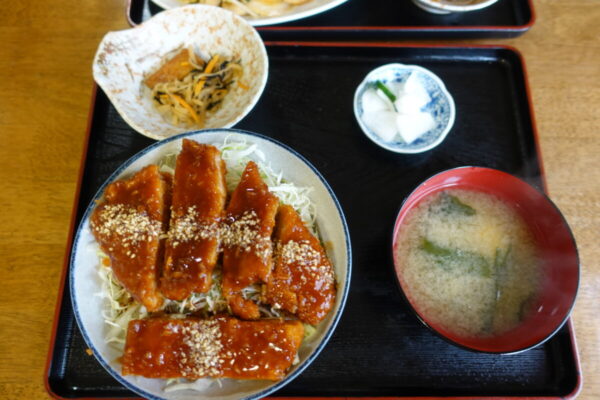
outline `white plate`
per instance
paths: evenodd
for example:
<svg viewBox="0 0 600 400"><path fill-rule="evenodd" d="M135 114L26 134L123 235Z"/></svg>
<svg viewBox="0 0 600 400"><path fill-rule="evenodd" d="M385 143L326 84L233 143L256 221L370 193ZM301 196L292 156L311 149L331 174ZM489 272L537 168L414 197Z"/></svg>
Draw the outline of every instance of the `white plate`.
<svg viewBox="0 0 600 400"><path fill-rule="evenodd" d="M346 2L348 0L312 0L312 1L291 8L289 12L279 16L269 17L244 17L252 26L262 26L279 24L294 21L312 16L325 12ZM186 4L179 0L151 0L157 5L165 9L180 7Z"/></svg>
<svg viewBox="0 0 600 400"><path fill-rule="evenodd" d="M88 207L77 230L72 250L69 275L72 301L76 320L87 344L103 367L118 381L129 389L146 398L178 400L217 399L230 400L262 398L282 387L296 377L314 360L330 338L341 315L349 289L351 270L351 251L350 240L344 215L334 193L319 172L306 160L292 149L265 136L237 130L220 129L201 131L181 135L156 143L132 157L113 173L101 187ZM101 297L94 295L101 291L101 282L98 276L99 260L96 252L97 246L89 227L89 217L97 200L101 198L107 183L129 176L143 167L157 162L166 155L180 151L182 139L186 138L204 143L219 144L228 136L232 139L237 139L256 144L265 154L274 171L281 171L286 179L300 186L313 187L311 198L317 206L317 224L323 240L332 244L327 253L335 269L338 290L334 308L318 326L316 333L307 343L303 343L299 351L300 362L291 369L283 380L277 382L222 379L222 385L215 383L203 392L181 391L164 393L165 380L120 375L121 366L116 360L122 355L118 351L106 345L103 339L106 327L100 312L106 305Z"/></svg>
<svg viewBox="0 0 600 400"><path fill-rule="evenodd" d="M242 18L226 10L217 7L197 5L177 8L160 13L138 27L106 34L99 46L93 65L93 77L106 94L121 116L130 126L145 136L159 140L196 129L173 125L165 120L153 106L149 90L143 83L145 77L158 69L175 50L190 46L210 55L218 54L230 59L240 59L244 71L241 80L250 88L245 90L235 85L223 100L222 106L214 112L207 114L204 129L233 127L255 106L265 87L268 74L268 60L265 47L257 31Z"/></svg>

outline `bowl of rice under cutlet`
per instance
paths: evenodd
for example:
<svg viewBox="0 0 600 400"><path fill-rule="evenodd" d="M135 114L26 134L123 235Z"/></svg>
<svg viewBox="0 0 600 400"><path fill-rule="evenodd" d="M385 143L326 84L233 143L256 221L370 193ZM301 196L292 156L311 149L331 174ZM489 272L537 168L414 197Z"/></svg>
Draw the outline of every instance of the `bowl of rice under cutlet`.
<svg viewBox="0 0 600 400"><path fill-rule="evenodd" d="M349 290L352 260L350 239L343 211L332 190L317 170L296 151L266 136L234 129L215 129L182 134L156 143L136 154L115 171L99 189L84 214L75 235L70 261L69 284L75 317L85 342L99 362L118 382L145 398L176 400L215 398L226 400L260 399L281 388L302 373L318 356L332 335L341 316ZM267 219L262 205L254 201L259 191L268 201L268 210L278 203L272 234L252 235ZM243 271L256 263L265 265L270 273L231 293L231 285L246 276ZM237 309L237 300L259 311L258 319L244 318ZM156 210L160 203L157 198L168 199L171 193L173 201L163 200L163 209L170 209L169 223ZM251 212L240 214L240 204L250 207ZM208 283L202 290L188 283ZM290 299L297 299L297 309L290 308ZM211 263L212 273L199 267ZM182 287L188 291L182 297L177 293ZM251 178L263 183L250 184ZM148 182L162 182L158 187ZM185 271L205 271L191 274Z"/></svg>

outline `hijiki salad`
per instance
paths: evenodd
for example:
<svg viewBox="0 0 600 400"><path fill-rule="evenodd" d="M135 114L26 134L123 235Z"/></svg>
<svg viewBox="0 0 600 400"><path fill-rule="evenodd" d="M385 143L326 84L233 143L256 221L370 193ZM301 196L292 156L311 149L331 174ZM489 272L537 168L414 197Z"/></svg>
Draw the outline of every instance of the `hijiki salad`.
<svg viewBox="0 0 600 400"><path fill-rule="evenodd" d="M217 54L210 56L202 54L198 55L194 49L188 48L182 50L164 64L155 72L146 78L144 83L149 88L153 106L157 109L164 119L177 126L192 126L203 127L208 114L218 109L222 104L225 97L232 89L232 85L236 85L244 91L250 88L242 82L243 70L240 60L231 59Z"/></svg>

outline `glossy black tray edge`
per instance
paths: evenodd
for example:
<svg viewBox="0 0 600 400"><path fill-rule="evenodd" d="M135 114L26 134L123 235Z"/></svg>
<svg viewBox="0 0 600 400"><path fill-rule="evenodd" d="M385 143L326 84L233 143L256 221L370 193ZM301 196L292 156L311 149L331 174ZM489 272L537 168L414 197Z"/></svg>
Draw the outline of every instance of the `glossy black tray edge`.
<svg viewBox="0 0 600 400"><path fill-rule="evenodd" d="M44 379L44 383L48 392L52 397L60 399L67 398L79 398L70 396L64 397L60 386L53 385L49 380L51 372L60 375L60 371L56 371L53 362L56 353L61 350L65 351L63 344L57 342L64 339L59 331L59 324L67 303L62 301L68 294L65 289L72 240L74 233L77 215L80 208L79 200L88 151L88 145L94 123L99 92L96 86L94 86L88 120L76 190L62 272L55 311L53 328L49 344ZM403 48L479 49L506 50L515 54L518 58L524 79L524 85L530 113L535 145L537 154L540 155L539 144L524 62L520 54L516 49L505 46L454 46L450 47L440 46L397 45L382 43L373 43L369 45L346 43L335 43L319 44L304 42L294 43L292 47L328 47ZM485 398L505 399L554 400L575 398L581 389L582 383L581 371L573 326L570 319L557 335L562 337L562 341L567 341L570 346L559 349L571 356L575 369L574 373L576 377L574 383L568 392L554 396L485 396ZM540 187L546 192L546 186L545 177L541 157L537 159L541 177ZM461 399L483 398L480 396L444 396L444 398ZM378 400L393 399L409 399L403 396L383 397L379 396ZM285 46L290 47L291 43L267 43L268 46ZM319 397L323 399L346 399L350 397ZM427 397L419 396L418 399L431 399L440 397ZM303 398L317 399L317 397L292 397L296 399ZM106 396L86 397L87 398L111 398ZM351 397L355 400L367 398L364 397ZM284 397L273 397L277 399L284 399Z"/></svg>
<svg viewBox="0 0 600 400"><path fill-rule="evenodd" d="M524 13L528 16L521 22L513 24L499 25L459 25L445 24L416 26L406 25L382 25L372 24L368 26L337 26L329 23L313 26L303 26L301 21L299 22L256 28L264 40L279 40L284 41L307 40L375 40L414 39L457 39L512 38L520 36L529 30L535 22L536 16L532 0L521 0L518 7L520 13ZM152 15L163 10L148 0L128 0L126 11L127 20L132 27L145 21L144 10ZM328 12L335 13L335 9Z"/></svg>

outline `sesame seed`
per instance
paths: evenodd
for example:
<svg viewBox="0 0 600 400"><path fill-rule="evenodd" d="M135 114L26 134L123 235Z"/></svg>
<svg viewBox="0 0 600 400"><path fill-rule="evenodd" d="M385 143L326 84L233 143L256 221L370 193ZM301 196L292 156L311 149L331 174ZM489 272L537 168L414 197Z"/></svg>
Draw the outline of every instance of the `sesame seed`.
<svg viewBox="0 0 600 400"><path fill-rule="evenodd" d="M177 247L181 242L186 243L184 242L212 239L218 239L219 235L219 225L217 221L205 222L200 222L200 215L195 206L192 206L187 209L185 214L179 217L173 218L168 234L168 237L171 242L173 247Z"/></svg>
<svg viewBox="0 0 600 400"><path fill-rule="evenodd" d="M132 245L158 237L161 232L161 221L153 220L150 217L145 211L140 211L135 208L127 206L123 204L106 204L99 210L97 221L93 221L91 225L95 232L99 235L109 239L111 235L118 235L121 239L123 247L127 248ZM127 255L131 257L131 252L128 250Z"/></svg>
<svg viewBox="0 0 600 400"><path fill-rule="evenodd" d="M221 334L218 322L214 320L201 320L184 326L183 330L184 338L183 342L188 348L186 356L189 357L189 362L184 356L180 361L180 366L185 376L192 376L196 377L209 376L220 376L220 365L224 362L219 355L223 347L219 339Z"/></svg>
<svg viewBox="0 0 600 400"><path fill-rule="evenodd" d="M222 225L220 232L223 246L228 247L236 247L242 251L247 252L254 252L260 258L264 260L270 256L272 251L272 245L269 237L265 236L260 233L260 221L255 211L245 211L241 216L229 218L228 223Z"/></svg>
<svg viewBox="0 0 600 400"><path fill-rule="evenodd" d="M300 241L295 241L291 240L285 243L277 242L275 250L275 256L279 262L285 265L292 265L301 270L299 276L300 280L304 284L318 280L323 280L329 284L334 284L335 280L332 269L327 259L318 250L314 249L308 240Z"/></svg>

